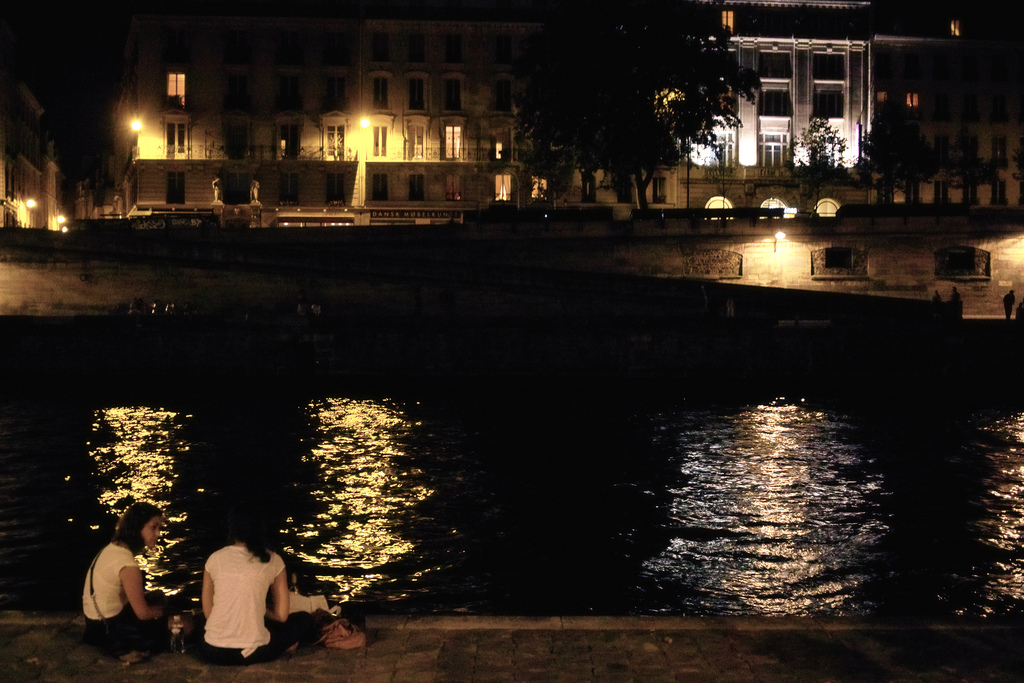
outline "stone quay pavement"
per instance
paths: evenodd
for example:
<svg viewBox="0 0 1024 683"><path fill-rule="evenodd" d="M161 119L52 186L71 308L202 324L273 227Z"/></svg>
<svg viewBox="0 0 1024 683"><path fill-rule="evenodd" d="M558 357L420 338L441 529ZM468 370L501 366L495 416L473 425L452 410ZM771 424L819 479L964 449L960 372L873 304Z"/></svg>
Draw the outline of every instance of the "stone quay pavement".
<svg viewBox="0 0 1024 683"><path fill-rule="evenodd" d="M648 683L701 681L824 682L955 682L1024 681L1024 620L741 617L576 617L370 616L366 618L367 646L354 651L327 650L320 646L303 646L291 657L271 663L237 668L210 666L191 654L161 654L146 662L128 665L106 657L80 642L84 621L75 614L0 611L0 682L13 683L24 681L160 681L331 681L359 683L624 682Z"/></svg>

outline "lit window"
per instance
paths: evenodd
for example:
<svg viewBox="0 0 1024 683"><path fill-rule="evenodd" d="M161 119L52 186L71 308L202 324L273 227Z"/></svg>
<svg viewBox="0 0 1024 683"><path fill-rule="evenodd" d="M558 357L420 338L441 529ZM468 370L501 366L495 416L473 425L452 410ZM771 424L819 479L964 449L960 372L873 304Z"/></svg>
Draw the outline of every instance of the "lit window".
<svg viewBox="0 0 1024 683"><path fill-rule="evenodd" d="M495 176L495 201L508 201L511 195L511 174L499 174Z"/></svg>
<svg viewBox="0 0 1024 683"><path fill-rule="evenodd" d="M461 126L445 126L445 159L460 159L462 154L462 145Z"/></svg>
<svg viewBox="0 0 1024 683"><path fill-rule="evenodd" d="M166 145L167 158L183 158L186 154L187 147L186 134L186 124L183 122L168 122L166 125Z"/></svg>
<svg viewBox="0 0 1024 683"><path fill-rule="evenodd" d="M887 91L876 91L876 103L880 105L885 104L888 98L888 94Z"/></svg>
<svg viewBox="0 0 1024 683"><path fill-rule="evenodd" d="M535 177L533 179L533 185L531 195L532 200L543 200L547 198L547 180L543 178Z"/></svg>
<svg viewBox="0 0 1024 683"><path fill-rule="evenodd" d="M170 72L167 76L167 101L169 107L183 108L185 103L185 74L178 72Z"/></svg>
<svg viewBox="0 0 1024 683"><path fill-rule="evenodd" d="M953 18L950 22L950 33L951 37L958 37L962 34L960 32L961 28L959 19Z"/></svg>
<svg viewBox="0 0 1024 683"><path fill-rule="evenodd" d="M708 200L704 208L707 209L733 209L733 203L724 196L715 196Z"/></svg>
<svg viewBox="0 0 1024 683"><path fill-rule="evenodd" d="M459 176L455 175L447 175L445 181L445 195L447 200L454 201L459 201L462 199L461 194L461 180Z"/></svg>
<svg viewBox="0 0 1024 683"><path fill-rule="evenodd" d="M906 95L906 107L911 114L917 114L919 110L919 93L913 92L908 92Z"/></svg>
<svg viewBox="0 0 1024 683"><path fill-rule="evenodd" d="M383 158L387 157L387 126L375 126L373 130L373 157Z"/></svg>
<svg viewBox="0 0 1024 683"><path fill-rule="evenodd" d="M410 157L414 159L422 159L424 155L425 126L420 125L410 125L408 131L408 136L410 147Z"/></svg>
<svg viewBox="0 0 1024 683"><path fill-rule="evenodd" d="M345 137L343 125L328 125L325 142L325 151L327 159L332 160L344 160L344 141Z"/></svg>
<svg viewBox="0 0 1024 683"><path fill-rule="evenodd" d="M734 12L731 10L722 10L722 25L724 29L730 33L734 32Z"/></svg>

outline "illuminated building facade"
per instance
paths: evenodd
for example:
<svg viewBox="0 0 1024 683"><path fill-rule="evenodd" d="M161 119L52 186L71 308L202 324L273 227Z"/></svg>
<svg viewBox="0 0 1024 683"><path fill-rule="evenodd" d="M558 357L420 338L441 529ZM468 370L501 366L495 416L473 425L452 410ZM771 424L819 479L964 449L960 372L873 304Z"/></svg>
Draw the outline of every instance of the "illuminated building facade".
<svg viewBox="0 0 1024 683"><path fill-rule="evenodd" d="M513 62L526 39L540 27L542 1L398 0L380 4L357 0L340 0L328 4L253 2L246 17L217 14L220 3L172 4L168 12L135 16L126 50L127 68L116 123L124 170L113 206L114 215L211 216L224 226L269 227L445 223L497 205L524 207L546 199L521 165L515 130ZM947 171L895 199L910 202L957 202L967 191L970 203L1012 207L1024 198L1013 161L1024 116L1024 62L1017 45L949 36L875 35L871 3L865 0L725 0L720 9L740 65L757 71L763 84L754 102L739 102L740 128L721 132L719 150L694 149L688 164L659 170L647 191L651 209L770 207L832 215L842 204L873 202L870 190L850 183L812 191L794 177L790 165L794 146L813 118L825 118L846 142L845 163L851 167L859 158L877 103L891 97L907 103L936 150L951 149L963 129L981 155L996 162L996 175L963 190ZM563 199L569 206L606 205L622 218L638 204L633 190L598 177L579 177Z"/></svg>
<svg viewBox="0 0 1024 683"><path fill-rule="evenodd" d="M52 142L45 136L42 123L43 108L26 85L19 81L15 73L15 37L6 23L0 20L0 168L0 204L3 227L20 227L58 229L60 210L59 201L60 173L56 160Z"/></svg>
<svg viewBox="0 0 1024 683"><path fill-rule="evenodd" d="M378 14L356 2L332 4L330 16L265 16L136 15L127 46L127 71L118 120L125 146L120 158L128 159L118 212L131 215L213 213L227 226L306 226L387 223L436 223L462 220L463 212L523 198L514 137L512 63L524 37L537 29L513 10L493 10L493 3L460 3L458 11L431 11L432 3L420 2L398 13L395 2Z"/></svg>
<svg viewBox="0 0 1024 683"><path fill-rule="evenodd" d="M969 39L957 18L944 23L945 36L877 35L874 41L874 96L876 107L891 99L904 106L909 115L918 121L923 135L934 151L939 170L935 177L910 187L895 199L909 203L964 203L974 206L1001 208L1024 205L1024 194L1019 167L1013 158L1022 146L1022 125L1024 121L1024 46L1018 41Z"/></svg>

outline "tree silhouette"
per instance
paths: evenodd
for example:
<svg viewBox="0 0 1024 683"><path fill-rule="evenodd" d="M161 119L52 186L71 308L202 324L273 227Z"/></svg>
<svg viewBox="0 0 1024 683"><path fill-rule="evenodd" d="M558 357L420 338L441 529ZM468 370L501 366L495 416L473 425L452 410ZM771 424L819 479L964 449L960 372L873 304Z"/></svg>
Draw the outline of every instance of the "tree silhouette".
<svg viewBox="0 0 1024 683"><path fill-rule="evenodd" d="M871 130L867 137L859 167L862 178L877 187L879 203L893 203L895 191L905 192L909 187L933 176L937 170L933 151L921 133L918 122L909 116L906 109L897 104L889 102L873 115Z"/></svg>
<svg viewBox="0 0 1024 683"><path fill-rule="evenodd" d="M797 180L807 186L816 206L823 189L849 182L849 172L845 165L846 141L839 131L829 123L827 119L815 117L811 119L808 126L794 142L790 162L793 173Z"/></svg>
<svg viewBox="0 0 1024 683"><path fill-rule="evenodd" d="M635 186L639 208L647 208L646 192L657 168L677 165L692 146L714 144L716 128L735 127L740 123L735 111L736 96L751 99L760 82L755 73L739 66L729 48L729 34L721 24L721 2L680 2L676 0L626 0L592 9L573 2L558 2L540 31L529 41L516 69L525 84L517 99L520 128L544 160L558 155L582 171L605 170L617 183L629 177Z"/></svg>

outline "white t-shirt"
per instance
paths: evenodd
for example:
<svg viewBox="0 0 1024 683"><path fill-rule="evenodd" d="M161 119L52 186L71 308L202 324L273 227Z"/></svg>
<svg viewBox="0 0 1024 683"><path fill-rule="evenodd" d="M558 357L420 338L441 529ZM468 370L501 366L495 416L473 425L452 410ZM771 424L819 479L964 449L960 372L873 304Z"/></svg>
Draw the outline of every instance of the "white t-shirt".
<svg viewBox="0 0 1024 683"><path fill-rule="evenodd" d="M125 567L139 567L133 554L129 549L110 543L101 551L91 572L92 586L93 591L90 591L90 572L87 572L83 591L83 612L87 618L95 620L112 618L118 615L128 602L120 578L120 571ZM100 613L95 609L98 604Z"/></svg>
<svg viewBox="0 0 1024 683"><path fill-rule="evenodd" d="M243 546L233 545L221 549L212 554L204 567L213 581L213 604L205 629L205 639L208 644L217 647L251 650L270 642L270 634L264 623L267 607L268 590L278 575L284 571L284 563L280 556L271 551L269 562L263 563Z"/></svg>

